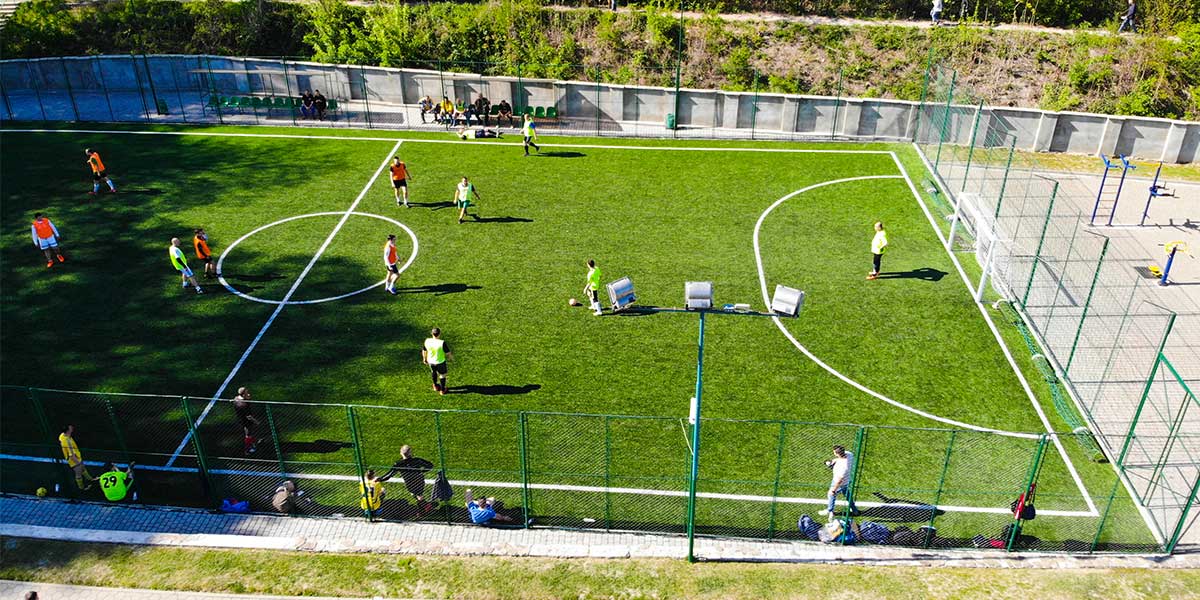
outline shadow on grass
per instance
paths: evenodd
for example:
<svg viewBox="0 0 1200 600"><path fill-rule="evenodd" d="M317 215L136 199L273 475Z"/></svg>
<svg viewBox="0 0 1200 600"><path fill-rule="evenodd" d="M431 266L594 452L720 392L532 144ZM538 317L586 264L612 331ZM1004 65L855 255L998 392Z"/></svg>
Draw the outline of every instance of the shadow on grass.
<svg viewBox="0 0 1200 600"><path fill-rule="evenodd" d="M511 395L523 395L542 388L541 384L528 384L520 386L501 384L495 385L470 385L450 386L447 391L450 394L476 394L488 396Z"/></svg>
<svg viewBox="0 0 1200 600"><path fill-rule="evenodd" d="M558 158L571 158L586 157L584 153L576 151L547 151L535 154L535 156Z"/></svg>
<svg viewBox="0 0 1200 600"><path fill-rule="evenodd" d="M511 216L489 217L483 217L473 216L473 220L467 222L484 223L530 223L534 222L533 219Z"/></svg>
<svg viewBox="0 0 1200 600"><path fill-rule="evenodd" d="M463 283L445 283L441 284L396 288L397 293L406 294L422 294L426 293L438 296L455 293L461 293L470 290L478 290L483 288L480 286Z"/></svg>
<svg viewBox="0 0 1200 600"><path fill-rule="evenodd" d="M900 272L884 272L878 275L877 279L917 279L925 281L935 282L939 281L949 273L929 267L923 267L915 270Z"/></svg>

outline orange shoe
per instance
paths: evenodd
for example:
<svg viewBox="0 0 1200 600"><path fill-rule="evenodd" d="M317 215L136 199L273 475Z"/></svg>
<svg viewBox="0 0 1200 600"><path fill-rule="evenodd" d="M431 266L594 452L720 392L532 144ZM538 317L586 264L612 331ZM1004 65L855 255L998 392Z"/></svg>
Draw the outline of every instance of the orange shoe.
<svg viewBox="0 0 1200 600"><path fill-rule="evenodd" d="M66 259L65 258L63 255L59 254L58 253L57 258L60 263L64 263Z"/></svg>
<svg viewBox="0 0 1200 600"><path fill-rule="evenodd" d="M46 267L49 268L53 266L54 262L52 260L47 262Z"/></svg>

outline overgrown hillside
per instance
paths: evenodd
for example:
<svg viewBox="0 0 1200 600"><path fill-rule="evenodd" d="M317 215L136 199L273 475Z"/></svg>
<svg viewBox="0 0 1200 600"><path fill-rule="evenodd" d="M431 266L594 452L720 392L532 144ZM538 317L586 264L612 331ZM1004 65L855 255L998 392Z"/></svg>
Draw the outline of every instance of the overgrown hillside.
<svg viewBox="0 0 1200 600"><path fill-rule="evenodd" d="M381 3L366 7L348 5L342 0L320 0L311 4L204 1L187 3L140 0L101 3L71 10L58 0L38 0L22 5L5 29L0 51L6 57L142 52L172 52L305 57L318 61L452 69L463 71L674 86L680 27L676 15L652 5L639 11L614 13L596 9L561 10L546 8L535 0L505 0L479 4L439 3L416 5ZM992 30L978 27L917 28L879 25L854 27L721 19L715 12L686 22L682 45L681 85L687 87L831 94L841 86L842 95L919 99L928 56L944 59L960 72L961 89L975 89L990 104L1190 119L1200 119L1200 24L1179 25L1175 38Z"/></svg>

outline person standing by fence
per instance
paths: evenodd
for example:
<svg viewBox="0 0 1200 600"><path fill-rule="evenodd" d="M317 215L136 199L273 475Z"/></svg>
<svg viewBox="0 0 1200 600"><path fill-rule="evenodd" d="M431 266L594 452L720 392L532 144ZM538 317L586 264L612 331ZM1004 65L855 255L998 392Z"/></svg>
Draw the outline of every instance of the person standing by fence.
<svg viewBox="0 0 1200 600"><path fill-rule="evenodd" d="M246 387L239 387L237 395L232 402L236 417L243 430L244 454L250 455L256 452L256 448L259 441L255 434L260 423L257 418L252 415L250 403L251 394Z"/></svg>
<svg viewBox="0 0 1200 600"><path fill-rule="evenodd" d="M833 515L837 495L842 494L846 499L851 516L858 512L853 500L853 492L850 487L851 480L854 470L854 456L852 452L846 451L842 445L833 445L834 458L825 463L832 469L832 479L827 498L828 502L827 509L818 512L822 516Z"/></svg>
<svg viewBox="0 0 1200 600"><path fill-rule="evenodd" d="M87 470L82 458L79 448L74 438L75 428L73 424L68 424L62 431L59 437L61 449L68 466L73 472L76 483L79 489L85 491L91 488L95 480Z"/></svg>
<svg viewBox="0 0 1200 600"><path fill-rule="evenodd" d="M423 515L431 506L425 502L424 495L426 485L425 476L434 466L431 462L425 459L413 456L411 447L406 444L400 450L401 460L396 462L388 472L379 478L379 482L385 482L398 473L404 482L406 488L416 501L418 510Z"/></svg>

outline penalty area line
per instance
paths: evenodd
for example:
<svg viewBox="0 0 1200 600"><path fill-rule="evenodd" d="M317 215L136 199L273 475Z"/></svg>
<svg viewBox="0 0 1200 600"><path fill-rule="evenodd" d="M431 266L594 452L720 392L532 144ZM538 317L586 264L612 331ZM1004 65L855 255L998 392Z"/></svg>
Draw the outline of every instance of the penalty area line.
<svg viewBox="0 0 1200 600"><path fill-rule="evenodd" d="M404 140L397 140L380 165L347 210L343 212L341 218L292 285L281 301L246 349L196 420L191 429L193 430L201 424L269 329L295 293L313 267L332 242L335 237L348 220L379 177L383 173L392 157L396 155ZM191 439L192 434L190 430L166 463L166 467L171 467Z"/></svg>

